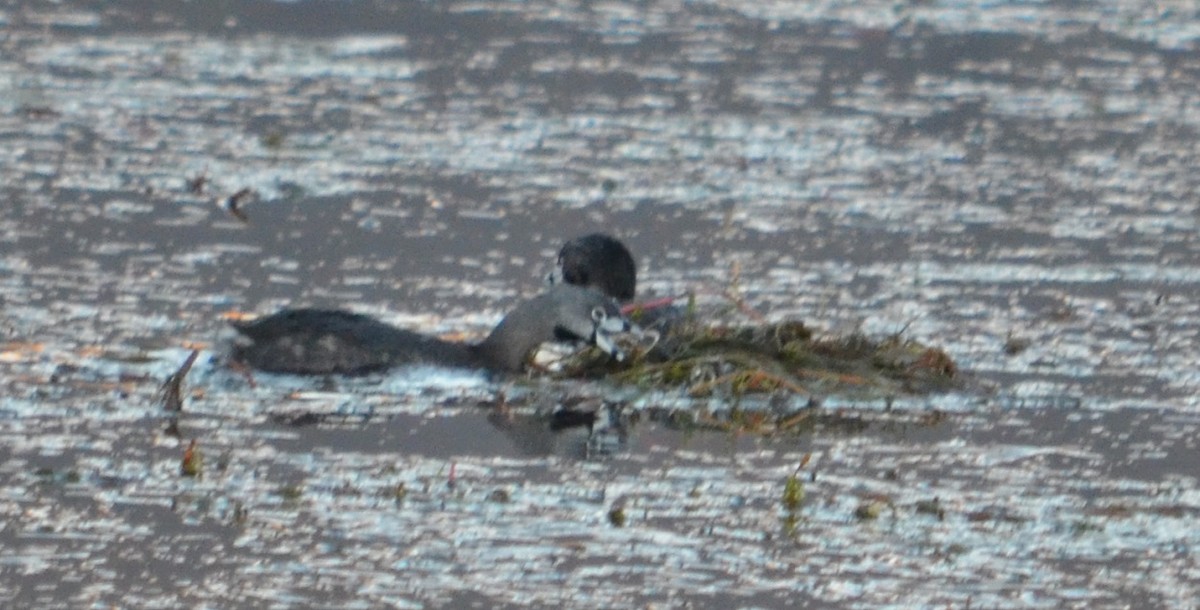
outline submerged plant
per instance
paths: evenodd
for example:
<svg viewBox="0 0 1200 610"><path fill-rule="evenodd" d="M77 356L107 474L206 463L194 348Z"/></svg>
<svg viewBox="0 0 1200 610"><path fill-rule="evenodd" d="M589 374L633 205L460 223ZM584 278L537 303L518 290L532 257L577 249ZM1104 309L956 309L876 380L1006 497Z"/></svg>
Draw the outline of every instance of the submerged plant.
<svg viewBox="0 0 1200 610"><path fill-rule="evenodd" d="M785 481L784 489L782 497L782 503L785 509L790 512L794 512L800 507L804 500L805 496L805 489L803 484L800 479L800 475L805 466L811 461L812 453L807 453L802 459L800 463L792 473Z"/></svg>
<svg viewBox="0 0 1200 610"><path fill-rule="evenodd" d="M795 472L786 479L782 499L782 503L785 509L789 511L796 511L801 505L805 497L805 493L804 486Z"/></svg>
<svg viewBox="0 0 1200 610"><path fill-rule="evenodd" d="M619 506L617 507L613 507L608 513L608 519L611 525L618 528L626 526L626 514L624 508Z"/></svg>
<svg viewBox="0 0 1200 610"><path fill-rule="evenodd" d="M298 500L303 494L303 487L298 484L289 484L283 486L278 490L278 494L286 501L291 502Z"/></svg>
<svg viewBox="0 0 1200 610"><path fill-rule="evenodd" d="M392 487L390 491L391 498L397 503L402 503L407 496L408 492L405 483L401 482Z"/></svg>
<svg viewBox="0 0 1200 610"><path fill-rule="evenodd" d="M885 498L876 497L867 499L860 503L856 508L854 512L855 518L861 521L870 521L878 519L881 515L884 509L892 505L891 501Z"/></svg>
<svg viewBox="0 0 1200 610"><path fill-rule="evenodd" d="M570 378L610 378L648 388L682 387L690 397L722 396L737 397L753 394L779 393L809 396L846 391L884 396L906 393L927 393L949 389L954 385L958 372L956 363L944 350L894 335L877 341L858 333L832 337L817 337L802 322L792 321L735 326L706 326L689 317L671 326L665 336L649 347L632 346L631 357L620 363L598 356L597 350L585 350L567 359L558 375Z"/></svg>
<svg viewBox="0 0 1200 610"><path fill-rule="evenodd" d="M930 500L923 500L916 503L915 509L918 514L924 514L934 516L940 521L944 520L945 516L945 511L940 504L940 499L936 497Z"/></svg>
<svg viewBox="0 0 1200 610"><path fill-rule="evenodd" d="M202 476L203 460L203 456L198 446L197 442L194 438L185 450L181 462L180 472L183 476L198 477Z"/></svg>

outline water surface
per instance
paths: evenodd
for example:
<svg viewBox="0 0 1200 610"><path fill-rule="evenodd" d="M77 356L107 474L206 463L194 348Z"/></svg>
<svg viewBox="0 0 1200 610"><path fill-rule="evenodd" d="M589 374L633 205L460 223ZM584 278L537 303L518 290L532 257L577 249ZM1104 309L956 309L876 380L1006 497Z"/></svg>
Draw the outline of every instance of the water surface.
<svg viewBox="0 0 1200 610"><path fill-rule="evenodd" d="M827 2L818 5L779 3L178 3L11 5L0 12L0 335L0 599L15 607L553 606L852 607L1194 607L1197 591L1197 282L1198 15L1189 3L1032 4ZM766 406L794 412L816 398L822 426L782 435L691 430L664 410L704 414L732 403L608 385L509 380L422 370L350 380L246 379L222 366L227 311L267 313L283 305L341 306L433 333L479 336L520 296L536 293L562 240L598 229L621 235L638 257L646 296L694 290L712 312L732 289L769 320L799 319L825 333L903 334L947 349L965 375L964 391L875 401L836 396L782 398ZM541 413L576 404L616 408L628 428L601 443L580 429L552 433ZM159 385L197 346L203 353L189 377L177 436L154 398ZM785 483L799 465L807 496L796 512L783 506ZM194 438L205 456L201 478L180 476L181 457Z"/></svg>

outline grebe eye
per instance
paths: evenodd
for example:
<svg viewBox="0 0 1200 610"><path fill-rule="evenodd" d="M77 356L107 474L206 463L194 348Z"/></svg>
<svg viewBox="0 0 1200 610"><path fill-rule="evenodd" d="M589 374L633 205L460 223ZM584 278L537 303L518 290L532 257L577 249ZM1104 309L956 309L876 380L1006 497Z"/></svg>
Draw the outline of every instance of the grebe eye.
<svg viewBox="0 0 1200 610"><path fill-rule="evenodd" d="M607 314L603 307L597 306L592 309L591 316L594 322L598 323L602 322L607 318Z"/></svg>

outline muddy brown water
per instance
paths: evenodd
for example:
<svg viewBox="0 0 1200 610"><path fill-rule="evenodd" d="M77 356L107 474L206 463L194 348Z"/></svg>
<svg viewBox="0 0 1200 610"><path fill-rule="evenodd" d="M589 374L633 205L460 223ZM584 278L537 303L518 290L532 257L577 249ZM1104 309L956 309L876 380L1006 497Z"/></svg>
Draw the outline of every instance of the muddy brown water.
<svg viewBox="0 0 1200 610"><path fill-rule="evenodd" d="M1200 597L1197 374L1197 153L1200 14L1189 3L560 3L170 2L10 4L0 8L0 592L5 607L870 607L1193 608ZM800 319L823 332L899 333L946 348L963 372L966 389L936 396L775 398L748 406L791 413L817 401L823 425L782 435L701 431L680 419L730 408L731 400L594 383L566 384L420 369L342 381L259 376L255 387L223 366L224 313L302 304L345 307L430 332L479 336L515 298L536 292L562 240L597 229L620 235L638 257L645 296L695 291L715 311L731 286L768 319ZM577 403L616 405L622 426L598 436L578 428L552 432L543 414ZM176 436L154 398L159 385L198 344L202 355L188 378ZM804 503L794 511L783 504L786 479L803 463ZM181 457L193 438L204 455L201 478L180 476ZM242 190L242 221L222 206Z"/></svg>

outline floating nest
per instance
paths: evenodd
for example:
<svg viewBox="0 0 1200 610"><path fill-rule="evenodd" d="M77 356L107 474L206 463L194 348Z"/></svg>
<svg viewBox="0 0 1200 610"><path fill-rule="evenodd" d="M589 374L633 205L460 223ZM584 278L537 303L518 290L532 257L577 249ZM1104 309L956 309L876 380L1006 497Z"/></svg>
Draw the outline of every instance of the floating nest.
<svg viewBox="0 0 1200 610"><path fill-rule="evenodd" d="M957 366L944 350L896 335L874 340L859 333L842 336L817 337L804 323L796 321L734 325L703 325L690 313L671 323L654 344L640 343L628 346L628 357L617 363L593 348L570 356L556 374L562 378L606 378L650 388L682 387L693 397L781 392L806 395L851 394L881 397L946 391L956 386Z"/></svg>

